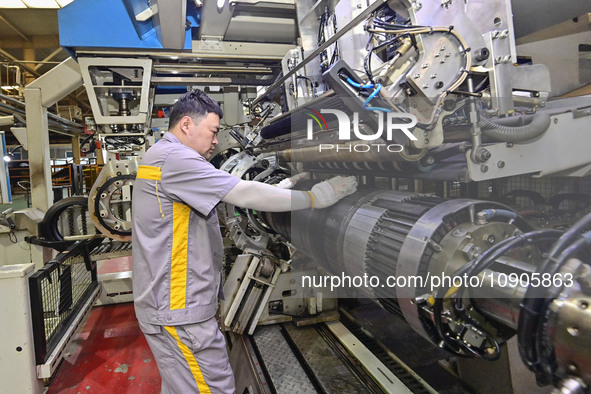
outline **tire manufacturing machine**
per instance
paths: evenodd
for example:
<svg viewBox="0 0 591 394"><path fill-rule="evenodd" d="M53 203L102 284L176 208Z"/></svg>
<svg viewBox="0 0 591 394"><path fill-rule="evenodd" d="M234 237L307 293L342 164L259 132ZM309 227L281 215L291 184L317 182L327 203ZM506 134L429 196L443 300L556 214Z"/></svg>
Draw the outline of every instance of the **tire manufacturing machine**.
<svg viewBox="0 0 591 394"><path fill-rule="evenodd" d="M308 178L294 187L307 189L314 183L335 175L357 175L360 189L328 209L284 213L256 212L222 204L217 209L226 243L224 296L219 319L226 331L238 392L550 392L585 393L591 383L591 218L589 214L591 97L574 91L590 81L591 10L585 1L564 2L511 0L318 0L212 1L77 0L59 11L60 42L73 56L25 88L25 98L31 173L33 209L2 216L3 223L30 235L22 263L2 266L2 299L19 299L2 309L3 321L11 321L2 344L2 380L24 392L42 392L43 380L53 375L73 334L94 303L131 302L130 272L100 273L101 264L108 259L130 255L131 191L141 155L167 128L165 113L181 91L200 86L223 105L225 117L212 164L243 179L272 183L305 171ZM91 142L102 147L103 169L88 195L67 198L51 206L47 108L84 83L93 111ZM396 285L334 286L305 278L406 278ZM481 286L452 283L433 284L433 278L444 275L478 280Z"/></svg>

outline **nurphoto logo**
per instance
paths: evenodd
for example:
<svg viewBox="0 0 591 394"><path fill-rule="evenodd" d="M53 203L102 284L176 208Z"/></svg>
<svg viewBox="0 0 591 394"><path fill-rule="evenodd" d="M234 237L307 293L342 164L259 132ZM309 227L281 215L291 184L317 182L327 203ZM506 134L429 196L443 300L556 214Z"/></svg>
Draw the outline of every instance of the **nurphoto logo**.
<svg viewBox="0 0 591 394"><path fill-rule="evenodd" d="M359 125L359 113L354 111L352 121L348 114L340 110L334 109L321 109L320 112L307 108L310 112L306 114L311 117L307 122L307 139L312 141L314 130L314 123L320 131L328 131L328 126L323 114L330 114L336 116L338 123L338 138L339 142L348 142L345 144L338 145L332 144L319 144L319 152L331 150L345 150L351 152L368 152L371 150L394 152L401 152L404 148L401 144L367 143L350 142L353 134L358 140L365 141L375 141L383 138L385 132L385 141L392 141L394 132L402 132L408 138L413 141L418 139L410 131L417 123L417 118L414 114L390 112L384 113L381 112L377 113L377 119L378 127L374 134L361 133Z"/></svg>

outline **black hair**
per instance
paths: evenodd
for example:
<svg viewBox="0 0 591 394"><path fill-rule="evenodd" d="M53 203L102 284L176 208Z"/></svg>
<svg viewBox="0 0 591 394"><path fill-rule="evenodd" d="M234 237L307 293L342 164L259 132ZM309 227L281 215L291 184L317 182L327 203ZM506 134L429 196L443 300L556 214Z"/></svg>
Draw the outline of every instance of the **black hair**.
<svg viewBox="0 0 591 394"><path fill-rule="evenodd" d="M215 113L221 118L223 117L223 113L218 103L207 95L202 91L198 89L194 89L181 95L178 100L173 106L169 118L169 130L173 127L185 116L189 116L196 122L209 113Z"/></svg>

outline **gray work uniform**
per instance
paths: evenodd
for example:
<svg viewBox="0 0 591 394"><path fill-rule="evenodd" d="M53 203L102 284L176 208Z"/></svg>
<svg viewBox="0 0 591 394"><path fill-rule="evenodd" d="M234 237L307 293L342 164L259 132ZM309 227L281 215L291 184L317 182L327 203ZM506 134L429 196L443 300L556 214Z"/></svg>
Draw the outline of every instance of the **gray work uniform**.
<svg viewBox="0 0 591 394"><path fill-rule="evenodd" d="M181 143L172 133L166 133L164 137L147 151L141 163L133 189L132 205L133 287L136 316L158 364L162 380L163 392L184 393L195 392L234 393L234 380L223 338L215 320L220 286L223 246L215 206L240 180L236 177L216 169L197 152Z"/></svg>

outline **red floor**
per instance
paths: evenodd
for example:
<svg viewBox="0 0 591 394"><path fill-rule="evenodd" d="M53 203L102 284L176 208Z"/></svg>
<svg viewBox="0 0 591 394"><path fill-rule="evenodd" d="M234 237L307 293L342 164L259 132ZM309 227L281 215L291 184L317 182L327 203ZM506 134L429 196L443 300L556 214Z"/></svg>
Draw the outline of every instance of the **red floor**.
<svg viewBox="0 0 591 394"><path fill-rule="evenodd" d="M66 350L66 356L55 377L50 384L47 394L62 393L68 394L85 393L160 393L161 382L156 363L136 320L132 303L103 306L93 308L87 321Z"/></svg>

